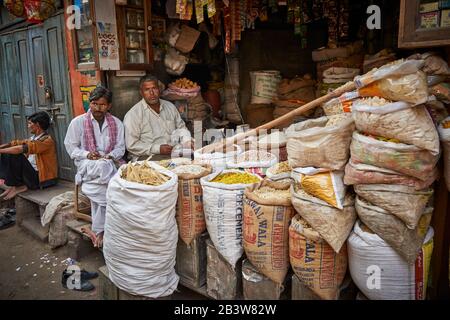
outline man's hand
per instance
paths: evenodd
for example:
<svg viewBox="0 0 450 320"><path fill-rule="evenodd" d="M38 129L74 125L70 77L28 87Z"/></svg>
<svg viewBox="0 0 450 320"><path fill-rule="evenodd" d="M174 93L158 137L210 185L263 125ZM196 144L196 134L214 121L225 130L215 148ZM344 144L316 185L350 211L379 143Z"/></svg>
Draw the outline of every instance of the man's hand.
<svg viewBox="0 0 450 320"><path fill-rule="evenodd" d="M87 156L88 159L91 160L97 160L101 158L101 155L96 151L94 152L90 152Z"/></svg>
<svg viewBox="0 0 450 320"><path fill-rule="evenodd" d="M185 141L182 145L184 149L189 149L194 150L194 145L195 141L192 139L191 140Z"/></svg>
<svg viewBox="0 0 450 320"><path fill-rule="evenodd" d="M160 145L160 154L163 155L171 155L171 154L173 147L169 145L165 144L164 145Z"/></svg>
<svg viewBox="0 0 450 320"><path fill-rule="evenodd" d="M108 154L108 155L103 156L103 158L109 160L113 159L113 157L112 156Z"/></svg>

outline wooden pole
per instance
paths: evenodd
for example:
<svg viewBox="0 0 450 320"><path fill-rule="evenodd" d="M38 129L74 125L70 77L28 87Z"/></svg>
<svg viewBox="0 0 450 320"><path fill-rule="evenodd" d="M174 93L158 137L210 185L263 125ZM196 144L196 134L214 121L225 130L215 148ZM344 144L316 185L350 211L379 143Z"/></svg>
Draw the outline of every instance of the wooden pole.
<svg viewBox="0 0 450 320"><path fill-rule="evenodd" d="M334 90L334 91L316 99L276 119L249 131L237 134L222 141L217 142L199 149L200 150L205 153L209 153L213 151L218 147L225 148L237 142L250 136L257 136L260 130L268 130L278 126L283 125L292 120L296 117L327 102L333 98L338 97L344 93L355 90L356 86L353 82L349 82L342 86Z"/></svg>

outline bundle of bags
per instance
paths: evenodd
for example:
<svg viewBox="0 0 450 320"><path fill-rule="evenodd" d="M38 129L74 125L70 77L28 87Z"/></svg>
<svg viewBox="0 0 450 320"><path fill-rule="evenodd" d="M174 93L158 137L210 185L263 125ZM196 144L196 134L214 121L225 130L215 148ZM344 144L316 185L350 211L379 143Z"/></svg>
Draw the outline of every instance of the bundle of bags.
<svg viewBox="0 0 450 320"><path fill-rule="evenodd" d="M275 107L273 112L273 116L275 119L282 116L299 107L315 99L315 86L316 82L312 79L310 75L307 74L302 77L298 77L291 79L284 79L279 83L276 97L271 101ZM311 115L314 111L310 111L303 116Z"/></svg>
<svg viewBox="0 0 450 320"><path fill-rule="evenodd" d="M289 231L290 251L290 259L292 267L299 280L311 289L322 299L337 299L340 286L343 282L347 266L346 241L356 220L356 214L354 206L355 199L352 193L348 192L343 182L343 171L349 157L349 149L353 132L355 128L352 116L349 113L309 120L291 125L286 131L287 141L288 162L292 170L292 177L294 181L291 187L292 203L299 216L294 218Z"/></svg>
<svg viewBox="0 0 450 320"><path fill-rule="evenodd" d="M353 133L350 149L351 158L345 169L344 184L353 186L356 193L355 208L361 223L357 224L348 242L350 272L357 286L370 299L424 299L427 280L421 270L428 268L432 248L427 250L428 264L424 257L424 247L432 243L432 232L429 227L433 211L432 197L433 193L432 184L439 174L436 167L440 154L439 136L434 122L425 104L428 100L427 75L422 70L424 66L424 60L400 60L355 79L359 88L357 92L359 96L370 97L357 99L352 102L352 113L357 131ZM370 261L384 269L380 281L390 284L373 291L367 289L368 270L364 269ZM408 279L411 270L415 271L416 278ZM414 287L421 287L421 294L414 293ZM422 269L413 268L421 263ZM361 225L362 223L368 231L364 231Z"/></svg>

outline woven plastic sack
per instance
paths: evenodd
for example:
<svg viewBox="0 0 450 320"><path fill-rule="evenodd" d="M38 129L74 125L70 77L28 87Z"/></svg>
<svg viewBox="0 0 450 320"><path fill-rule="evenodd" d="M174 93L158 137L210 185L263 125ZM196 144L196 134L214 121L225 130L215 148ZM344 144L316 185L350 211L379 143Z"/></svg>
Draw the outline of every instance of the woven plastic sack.
<svg viewBox="0 0 450 320"><path fill-rule="evenodd" d="M371 137L365 136L355 131L353 134L353 139L350 148L352 161L355 163L363 163L393 170L399 173L414 177L424 181L428 179L435 167L439 158L439 154L435 155L430 152L411 145L400 143L381 141Z"/></svg>
<svg viewBox="0 0 450 320"><path fill-rule="evenodd" d="M415 229L433 193L433 189L428 189L417 191L411 187L400 185L395 185L381 184L377 185L373 184L369 184L365 185L355 185L354 188L359 197L364 199L373 204L389 212L404 222L409 229Z"/></svg>
<svg viewBox="0 0 450 320"><path fill-rule="evenodd" d="M412 230L406 227L403 221L402 221L387 211L364 200L357 196L356 198L355 207L359 217L363 223L389 244L397 251L399 255L403 257L408 264L413 264L415 261L419 252L430 223L433 210L431 207L427 207L419 221L417 228Z"/></svg>
<svg viewBox="0 0 450 320"><path fill-rule="evenodd" d="M292 168L303 167L310 167L323 168L331 170L342 170L347 162L349 157L349 146L351 142L351 136L355 128L352 117L349 115L346 119L334 126L326 127L329 117L323 117L293 124L286 130L288 159L289 163Z"/></svg>

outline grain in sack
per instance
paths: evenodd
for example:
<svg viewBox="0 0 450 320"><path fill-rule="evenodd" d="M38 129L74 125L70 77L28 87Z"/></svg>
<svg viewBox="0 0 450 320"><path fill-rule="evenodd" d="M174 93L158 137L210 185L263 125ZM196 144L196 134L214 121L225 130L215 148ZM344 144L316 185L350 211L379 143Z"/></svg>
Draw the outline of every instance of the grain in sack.
<svg viewBox="0 0 450 320"><path fill-rule="evenodd" d="M267 181L265 180L257 185L249 187L245 190L244 211L244 223L243 246L247 257L256 268L260 272L273 281L279 284L283 283L290 266L289 261L289 247L288 230L291 219L294 216L295 212L291 202L290 183L283 183Z"/></svg>
<svg viewBox="0 0 450 320"><path fill-rule="evenodd" d="M344 119L340 118L335 124L332 117L323 117L293 124L286 130L288 159L289 163L292 168L303 167L310 167L323 168L331 170L342 170L347 162L349 157L349 146L351 142L351 136L355 128L351 115L347 115ZM334 125L327 125L329 121Z"/></svg>
<svg viewBox="0 0 450 320"><path fill-rule="evenodd" d="M346 185L369 184L395 184L408 186L412 187L416 190L421 190L430 187L437 178L438 178L439 174L437 167L433 169L428 177L423 181L419 179L401 174L392 170L361 163L354 163L351 158L345 169L344 182Z"/></svg>
<svg viewBox="0 0 450 320"><path fill-rule="evenodd" d="M156 171L158 175L166 177L167 181L161 184L151 175L145 176L143 182L130 182L123 178L123 170L128 169L130 164L122 166L110 181L107 190L107 205L105 221L104 244L103 252L111 281L119 288L131 294L155 298L171 295L177 289L179 278L175 271L176 251L178 240L178 230L175 216L178 193L177 185L178 179L177 175L156 164L143 162L133 163L132 171L137 170L147 174ZM157 182L154 186L145 182Z"/></svg>
<svg viewBox="0 0 450 320"><path fill-rule="evenodd" d="M360 198L364 199L373 204L389 212L404 222L409 229L415 229L433 193L433 189L430 188L418 191L411 187L400 185L378 184L368 184L366 185L362 184L360 185L355 185L354 189Z"/></svg>
<svg viewBox="0 0 450 320"><path fill-rule="evenodd" d="M430 272L430 263L433 250L433 239L434 233L432 227L429 228L416 260L412 265L408 264L392 247L381 238L363 225L361 221L357 221L354 229L347 242L348 250L348 261L350 273L353 280L356 285L363 294L371 300L425 300L427 294L428 280ZM380 277L378 278L373 277L375 271Z"/></svg>
<svg viewBox="0 0 450 320"><path fill-rule="evenodd" d="M404 258L407 263L413 264L417 257L430 223L433 210L431 207L427 207L420 219L417 227L412 230L406 227L406 225L399 219L387 211L364 200L357 195L355 206L358 216L365 225L373 231L385 241Z"/></svg>
<svg viewBox="0 0 450 320"><path fill-rule="evenodd" d="M194 152L194 160L198 163L203 164L207 164L212 166L213 170L221 170L226 169L226 163L236 157L243 152L239 145L233 145L227 146L224 145L216 147L207 146L201 149Z"/></svg>
<svg viewBox="0 0 450 320"><path fill-rule="evenodd" d="M262 177L266 177L266 170L278 162L277 157L271 153L267 152L263 150L250 150L243 153L228 161L227 162L227 169L243 169L244 171L257 174Z"/></svg>
<svg viewBox="0 0 450 320"><path fill-rule="evenodd" d="M217 250L234 269L243 252L242 238L243 220L244 192L245 188L260 182L261 178L258 176L236 170L226 170L213 173L200 179L203 190L203 203L207 230L214 245Z"/></svg>
<svg viewBox="0 0 450 320"><path fill-rule="evenodd" d="M203 207L203 193L199 178L201 178L212 173L212 167L208 165L201 165L189 164L176 167L171 171L178 175L178 197L176 209L176 218L178 226L180 238L189 246L194 238L203 233L206 229L206 225Z"/></svg>
<svg viewBox="0 0 450 320"><path fill-rule="evenodd" d="M345 243L340 252L336 253L319 234L319 233L310 227L307 222L302 219L300 215L296 215L292 220L289 230L289 253L291 265L299 280L303 283L322 299L327 300L337 300L340 287L344 279L347 269L347 247Z"/></svg>
<svg viewBox="0 0 450 320"><path fill-rule="evenodd" d="M292 177L299 187L309 194L326 202L330 205L338 209L343 209L343 203L346 192L346 187L343 182L344 173L341 171L328 171L324 169L311 168L297 168L293 170Z"/></svg>
<svg viewBox="0 0 450 320"><path fill-rule="evenodd" d="M439 158L439 154L435 155L427 150L421 149L415 146L401 143L382 141L384 139L367 136L355 131L350 148L351 158L354 163L361 163L390 169L399 173L417 178L424 181L428 179L435 167Z"/></svg>
<svg viewBox="0 0 450 320"><path fill-rule="evenodd" d="M346 195L343 202L343 210L336 209L328 204L324 201L310 195L302 189L296 183L291 186L292 202L295 209L303 219L307 221L333 249L336 252L340 252L348 236L352 229L357 216L354 206L354 196L350 194Z"/></svg>
<svg viewBox="0 0 450 320"><path fill-rule="evenodd" d="M266 175L267 179L274 181L289 179L291 178L291 173L292 169L289 164L288 161L283 161L285 162L280 162L276 164L271 167L266 171Z"/></svg>
<svg viewBox="0 0 450 320"><path fill-rule="evenodd" d="M406 102L394 102L377 97L356 100L353 105L352 111L357 131L368 133L373 135L396 139L406 144L414 145L422 149L428 150L434 154L439 154L439 137L435 126L425 106L422 105L413 107L412 105Z"/></svg>

